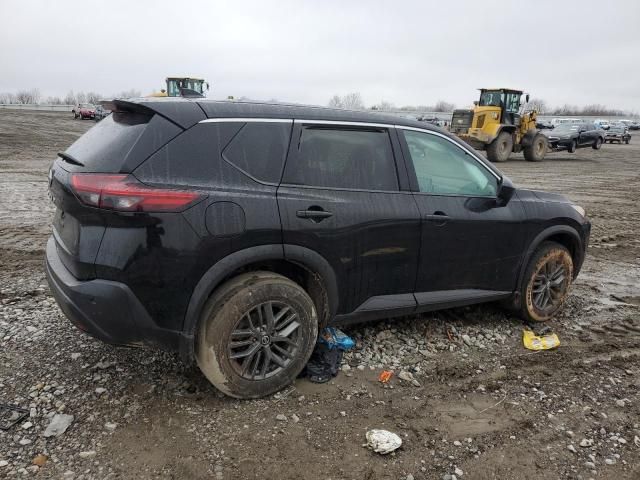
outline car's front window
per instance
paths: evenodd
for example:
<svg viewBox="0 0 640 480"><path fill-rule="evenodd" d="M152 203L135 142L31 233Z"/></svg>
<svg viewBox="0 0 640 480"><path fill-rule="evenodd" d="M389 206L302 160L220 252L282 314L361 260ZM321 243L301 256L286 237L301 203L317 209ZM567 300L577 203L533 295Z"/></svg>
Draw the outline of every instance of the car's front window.
<svg viewBox="0 0 640 480"><path fill-rule="evenodd" d="M435 194L467 196L496 196L498 184L495 176L486 168L450 140L434 134L405 130L404 134L417 177L420 192Z"/></svg>

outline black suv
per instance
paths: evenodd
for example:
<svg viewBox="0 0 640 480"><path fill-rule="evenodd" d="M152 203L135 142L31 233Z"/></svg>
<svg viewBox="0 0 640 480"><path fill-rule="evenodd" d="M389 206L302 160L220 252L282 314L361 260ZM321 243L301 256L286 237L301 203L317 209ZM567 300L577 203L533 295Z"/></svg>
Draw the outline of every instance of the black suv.
<svg viewBox="0 0 640 480"><path fill-rule="evenodd" d="M186 361L195 359L207 378L226 394L246 398L267 395L289 384L303 368L313 350L319 329L327 325L389 317L496 300L506 301L527 320L546 321L559 310L583 261L591 227L583 209L560 195L518 189L492 165L456 137L427 124L398 117L305 106L156 98L113 102L112 114L88 131L54 162L49 175L49 191L57 208L46 252L46 269L51 288L62 310L78 328L106 342L131 345L148 344L179 351Z"/></svg>

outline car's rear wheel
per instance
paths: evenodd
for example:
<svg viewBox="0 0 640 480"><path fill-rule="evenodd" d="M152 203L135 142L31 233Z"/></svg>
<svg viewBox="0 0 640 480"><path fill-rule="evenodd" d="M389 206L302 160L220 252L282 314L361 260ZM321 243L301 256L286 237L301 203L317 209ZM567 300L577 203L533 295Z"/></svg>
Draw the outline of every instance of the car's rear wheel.
<svg viewBox="0 0 640 480"><path fill-rule="evenodd" d="M573 153L576 151L577 147L577 141L575 140L573 140L570 145L569 144L568 151L569 153Z"/></svg>
<svg viewBox="0 0 640 480"><path fill-rule="evenodd" d="M592 146L592 148L598 150L601 148L603 141L601 137L598 137Z"/></svg>
<svg viewBox="0 0 640 480"><path fill-rule="evenodd" d="M521 292L521 314L526 321L543 322L548 320L561 309L568 294L573 277L573 262L570 252L563 246L555 242L544 242L533 255L526 269Z"/></svg>
<svg viewBox="0 0 640 480"><path fill-rule="evenodd" d="M487 158L492 162L502 162L508 159L513 149L513 136L508 132L502 131L487 148Z"/></svg>
<svg viewBox="0 0 640 480"><path fill-rule="evenodd" d="M317 338L318 322L316 311L312 300L302 287L283 276L268 272L250 272L236 277L226 283L213 294L204 310L196 340L196 357L199 367L212 384L226 394L238 398L256 398L271 394L289 385L305 366L312 352Z"/></svg>

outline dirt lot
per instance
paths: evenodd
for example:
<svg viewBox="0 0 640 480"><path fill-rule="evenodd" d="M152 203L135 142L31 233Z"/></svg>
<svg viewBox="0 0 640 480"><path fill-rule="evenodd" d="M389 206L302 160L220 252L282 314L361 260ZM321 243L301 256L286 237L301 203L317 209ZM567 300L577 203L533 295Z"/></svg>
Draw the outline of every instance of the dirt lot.
<svg viewBox="0 0 640 480"><path fill-rule="evenodd" d="M585 207L593 222L592 247L565 311L551 324L563 343L557 350L532 354L521 346L522 323L494 306L471 307L395 321L349 327L359 346L346 357L342 374L325 386L299 381L283 393L258 401L239 401L221 397L194 367L182 364L175 355L140 349L120 349L105 345L80 333L63 317L49 293L43 274L42 258L52 210L46 191L47 169L54 156L94 123L60 114L0 111L0 403L28 408L31 416L7 431L0 430L0 477L112 479L185 478L372 479L523 479L543 478L600 479L640 478L640 136L633 137L631 145L605 145L600 152L585 148L574 154L552 154L541 164L528 163L518 157L500 166L518 185L561 192ZM384 457L362 447L369 428L387 428L403 437L402 449ZM53 414L61 412L75 416L70 428L57 438L42 436ZM419 386L399 380L397 375L385 386L376 380L381 368L412 372Z"/></svg>

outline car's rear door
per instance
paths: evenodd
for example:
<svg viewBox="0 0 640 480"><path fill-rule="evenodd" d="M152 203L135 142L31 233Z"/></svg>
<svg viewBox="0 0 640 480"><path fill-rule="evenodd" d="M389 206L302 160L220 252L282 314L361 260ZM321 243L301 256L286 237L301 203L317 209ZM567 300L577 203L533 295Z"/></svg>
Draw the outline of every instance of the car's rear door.
<svg viewBox="0 0 640 480"><path fill-rule="evenodd" d="M419 305L454 304L461 301L495 297L508 294L514 289L524 243L523 230L520 226L525 212L516 196L506 206L499 206L496 197L501 176L460 144L438 132L399 128L400 138L415 196L422 218L422 240L415 294Z"/></svg>
<svg viewBox="0 0 640 480"><path fill-rule="evenodd" d="M415 305L413 294L420 240L420 215L416 203L408 189L407 173L403 166L399 170L396 160L401 154L394 128L388 125L336 122L308 121L296 120L282 181L277 194L282 223L285 252L288 245L301 246L320 254L331 266L336 275L339 297L337 314L348 314L359 308L359 313L388 308L390 313L414 311Z"/></svg>

